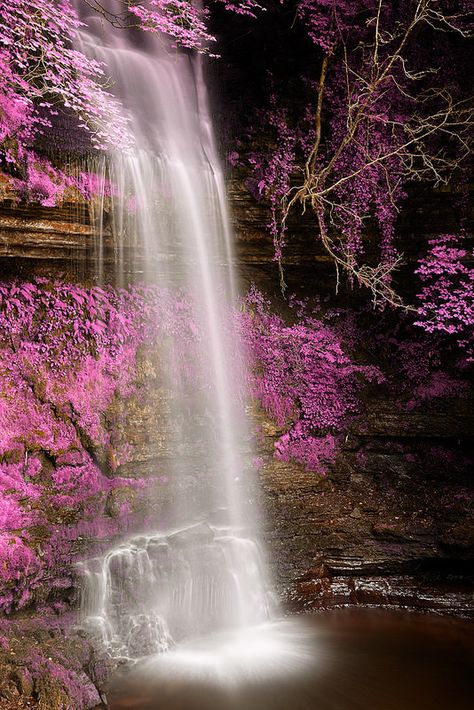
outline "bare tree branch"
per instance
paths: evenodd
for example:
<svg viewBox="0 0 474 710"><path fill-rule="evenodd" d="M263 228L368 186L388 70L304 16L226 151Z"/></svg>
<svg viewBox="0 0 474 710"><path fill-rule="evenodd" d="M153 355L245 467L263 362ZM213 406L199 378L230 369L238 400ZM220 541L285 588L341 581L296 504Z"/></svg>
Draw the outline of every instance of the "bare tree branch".
<svg viewBox="0 0 474 710"><path fill-rule="evenodd" d="M446 182L470 152L474 114L472 102L455 100L448 89L442 86L427 88L422 85L437 76L438 67L409 67L409 44L420 27L427 26L440 31L454 31L466 38L470 34L464 27L462 15L444 15L434 0L417 0L409 17L390 28L383 29L384 8L388 0L378 0L376 14L367 25L373 29L373 39L358 46L359 63L350 67L349 54L342 33L340 42L346 94L346 128L332 150L321 150L323 102L330 60L336 51L333 47L323 60L317 91L315 115L315 139L304 168L302 183L289 189L282 201L282 229L286 230L286 221L291 210L298 203L304 212L309 205L316 216L321 241L336 265L337 271L341 270L371 291L375 302L387 302L398 307L404 305L391 286L391 274L400 266L401 256L375 266L358 265L355 257L345 245L347 240L341 230L341 215L348 214L359 226L367 215L359 214L344 202L344 191L376 168L382 172L390 205L397 211L395 193L405 181L429 180L436 185ZM392 104L398 101L409 108L402 120L387 114L386 105L389 97ZM382 125L389 140L378 145L371 139L371 133ZM340 168L341 157L353 154L354 150L358 161L353 167Z"/></svg>

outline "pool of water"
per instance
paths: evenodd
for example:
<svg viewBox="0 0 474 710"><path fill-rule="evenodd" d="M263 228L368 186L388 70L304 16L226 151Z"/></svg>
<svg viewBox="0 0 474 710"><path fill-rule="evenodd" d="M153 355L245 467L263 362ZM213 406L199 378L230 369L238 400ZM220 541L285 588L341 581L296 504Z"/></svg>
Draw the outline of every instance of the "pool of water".
<svg viewBox="0 0 474 710"><path fill-rule="evenodd" d="M463 710L472 708L474 643L471 622L410 614L363 610L341 610L330 614L290 618L240 631L227 632L180 645L167 652L146 658L120 672L112 681L108 695L111 710L413 710Z"/></svg>

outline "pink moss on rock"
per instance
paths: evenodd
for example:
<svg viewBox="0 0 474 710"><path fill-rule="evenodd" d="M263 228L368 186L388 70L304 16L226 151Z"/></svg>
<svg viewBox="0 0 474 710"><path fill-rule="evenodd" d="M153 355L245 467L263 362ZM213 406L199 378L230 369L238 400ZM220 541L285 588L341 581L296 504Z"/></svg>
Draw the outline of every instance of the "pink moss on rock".
<svg viewBox="0 0 474 710"><path fill-rule="evenodd" d="M0 610L7 612L43 598L54 589L66 589L71 586L71 568L78 540L97 535L106 536L118 531L132 509L129 496L120 497L119 490L140 492L146 484L142 479L111 478L115 466L105 460L124 462L133 450L118 442L118 452L112 456L114 432L105 414L116 398L126 399L136 393L135 372L137 349L154 338L155 329L146 326L156 314L156 293L138 289L130 291L82 287L39 280L33 283L7 283L0 285L0 523ZM114 508L113 519L107 512L106 503L112 490L122 503Z"/></svg>
<svg viewBox="0 0 474 710"><path fill-rule="evenodd" d="M93 655L89 642L77 636L68 634L68 625L65 619L61 620L49 611L45 611L41 617L17 619L10 621L0 620L0 665L2 669L0 676L0 697L3 707L13 708L28 707L36 707L51 710L71 709L83 710L97 706L101 700L98 689L104 683L106 663L97 654Z"/></svg>
<svg viewBox="0 0 474 710"><path fill-rule="evenodd" d="M283 432L275 444L275 457L285 461L293 459L310 470L323 474L327 472L327 465L335 460L337 449L335 437L344 431L353 415L361 410L357 395L364 382L373 381L380 383L383 379L382 373L375 366L355 364L344 350L342 342L333 329L302 304L295 302L296 314L294 323L290 326L278 315L271 312L269 302L254 288L247 297L242 318L242 332L253 367L251 390L265 411Z"/></svg>

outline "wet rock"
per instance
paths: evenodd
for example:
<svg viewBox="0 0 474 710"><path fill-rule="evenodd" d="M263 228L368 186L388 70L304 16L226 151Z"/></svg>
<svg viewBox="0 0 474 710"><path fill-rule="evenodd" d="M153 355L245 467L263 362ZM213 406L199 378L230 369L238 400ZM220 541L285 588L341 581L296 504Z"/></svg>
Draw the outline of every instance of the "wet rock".
<svg viewBox="0 0 474 710"><path fill-rule="evenodd" d="M124 510L131 510L133 504L136 497L136 493L133 489L127 488L117 488L111 490L107 496L105 507L105 513L109 516L115 519L119 518L124 512Z"/></svg>
<svg viewBox="0 0 474 710"><path fill-rule="evenodd" d="M32 695L34 688L33 678L27 668L23 667L20 667L11 672L10 679L14 682L18 689L19 694L27 697Z"/></svg>
<svg viewBox="0 0 474 710"><path fill-rule="evenodd" d="M407 536L406 530L394 524L382 522L378 522L373 524L372 528L373 534L377 537L385 539L406 540Z"/></svg>
<svg viewBox="0 0 474 710"><path fill-rule="evenodd" d="M380 402L372 402L362 421L353 425L353 433L362 437L381 437L386 436L406 438L455 439L462 437L472 438L474 430L474 413L466 412L464 408L457 408L457 402L453 402L448 408L445 407L430 411L397 411L391 402L378 401Z"/></svg>
<svg viewBox="0 0 474 710"><path fill-rule="evenodd" d="M309 573L299 580L289 595L287 608L292 611L311 611L353 606L367 606L381 608L401 608L427 612L429 611L466 618L474 618L474 601L472 591L472 581L463 577L455 578L447 582L437 576L417 577L405 575L386 575L340 576L312 577Z"/></svg>
<svg viewBox="0 0 474 710"><path fill-rule="evenodd" d="M305 471L293 463L274 461L273 452L274 437L267 431L260 453L263 460L260 476L262 488L261 501L266 510L268 522L264 531L274 578L283 597L291 598L295 586L305 585L307 594L302 594L304 608L323 596L329 606L337 600L344 603L377 603L377 594L370 595L364 585L358 586L357 579L372 577L376 588L386 579L393 605L413 603L415 582L408 584L413 593L405 588L404 575L421 580L431 579L420 592L417 608L437 608L436 595L440 595L440 608L450 608L450 613L469 614L474 604L465 591L468 568L461 565L472 560L472 503L470 474L463 467L453 468L458 445L458 440L421 439L409 430L414 421L386 405L383 416L374 415L363 434L356 434L361 443L360 449L350 446L343 450L326 478ZM428 432L428 418L418 418L418 431ZM439 419L449 418L449 405L444 401L438 405L445 413ZM313 572L301 581L305 569ZM459 604L454 598L459 588L460 592ZM457 425L450 424L452 433Z"/></svg>
<svg viewBox="0 0 474 710"><path fill-rule="evenodd" d="M463 551L469 552L474 552L474 523L470 521L466 521L455 525L448 529L442 536L440 541L443 546L449 548L457 548Z"/></svg>
<svg viewBox="0 0 474 710"><path fill-rule="evenodd" d="M342 444L342 449L348 451L354 451L358 450L361 446L361 442L360 438L356 436L350 431L345 437Z"/></svg>
<svg viewBox="0 0 474 710"><path fill-rule="evenodd" d="M170 545L188 548L192 546L204 544L207 542L211 542L214 538L214 532L210 526L206 523L201 523L178 532L167 537L167 540Z"/></svg>
<svg viewBox="0 0 474 710"><path fill-rule="evenodd" d="M0 647L0 708L7 710L18 710L29 707L37 707L46 710L57 710L76 707L93 708L100 702L99 692L91 678L99 661L98 655L93 656L90 642L70 634L69 623L66 618L64 628L57 616L46 613L40 620L28 615L17 614L13 620L3 620Z"/></svg>

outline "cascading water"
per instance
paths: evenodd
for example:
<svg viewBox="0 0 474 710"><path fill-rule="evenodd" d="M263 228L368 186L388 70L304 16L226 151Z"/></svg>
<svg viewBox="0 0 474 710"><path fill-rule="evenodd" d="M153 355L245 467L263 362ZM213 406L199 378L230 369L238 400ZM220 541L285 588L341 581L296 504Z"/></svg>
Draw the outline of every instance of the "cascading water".
<svg viewBox="0 0 474 710"><path fill-rule="evenodd" d="M103 63L113 82L113 91L130 120L133 147L113 154L96 170L101 176L102 194L95 203L99 257L98 272L102 273L101 253L104 231L103 208L107 191L113 192L110 220L117 251L117 280L120 285L127 277L127 271L142 272L143 280L157 285L167 293L183 289L190 301L199 335L193 357L193 388L182 374L182 347L178 336L168 338L161 351L169 417L173 425L169 443L174 453L168 462L168 473L177 481L186 474L198 474L202 490L198 497L190 496L178 485L169 516L175 529L154 531L125 540L101 557L83 563L83 623L113 655L133 659L170 648L174 643L206 635L216 631L261 623L270 617L270 604L264 567L257 543L252 536L252 521L244 501L243 472L246 467L242 450L250 445L242 400L242 358L237 338L228 324L235 297L232 251L221 170L217 159L200 61L172 51L157 40L138 37L131 31L103 30L101 20L88 18L88 31L80 34L81 49Z"/></svg>

